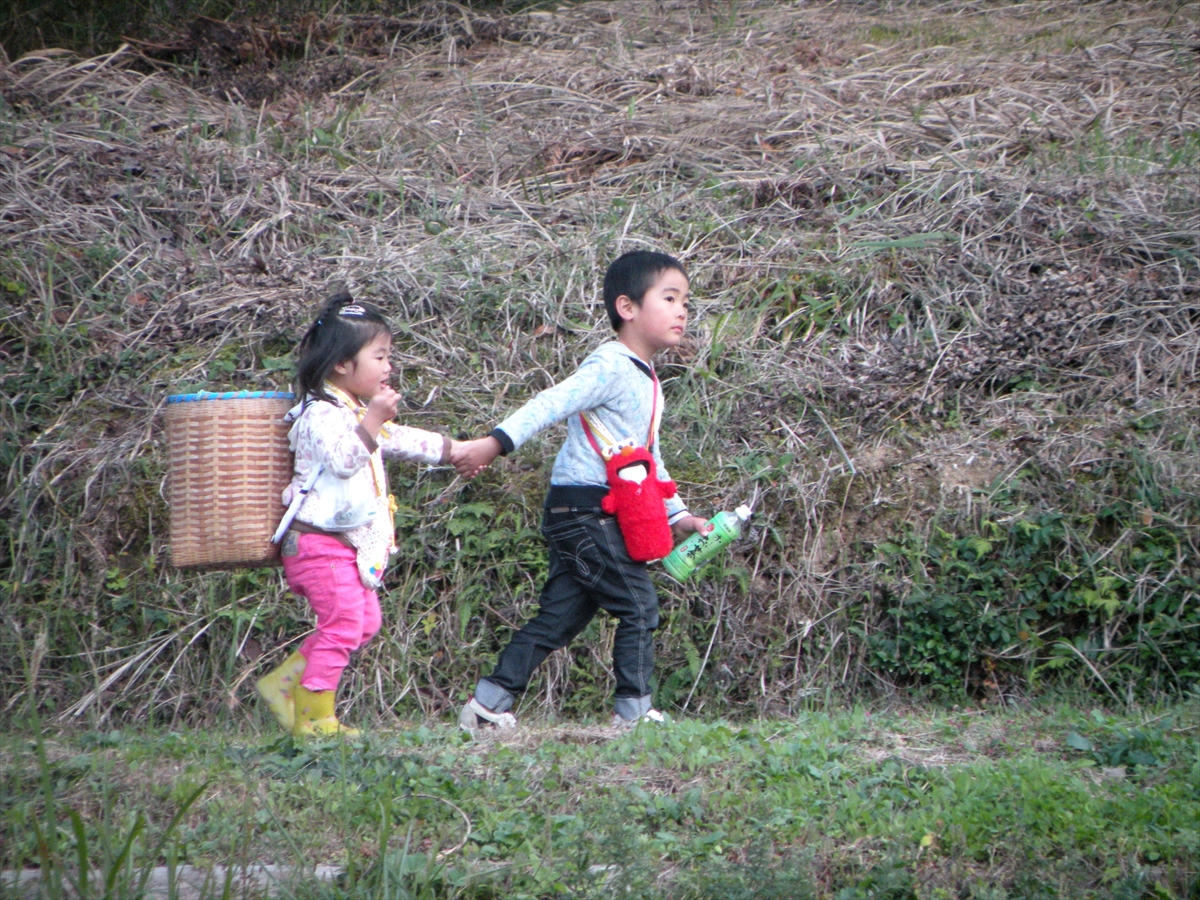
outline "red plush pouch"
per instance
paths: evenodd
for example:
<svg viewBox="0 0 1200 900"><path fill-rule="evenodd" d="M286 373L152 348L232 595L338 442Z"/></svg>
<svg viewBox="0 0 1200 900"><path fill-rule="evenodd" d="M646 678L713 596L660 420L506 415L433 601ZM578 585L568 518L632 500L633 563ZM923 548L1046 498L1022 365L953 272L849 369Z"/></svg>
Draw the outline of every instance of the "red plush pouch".
<svg viewBox="0 0 1200 900"><path fill-rule="evenodd" d="M630 556L634 561L643 562L660 559L672 551L673 541L663 501L677 493L674 481L661 481L657 478L656 467L652 454L644 447L625 447L611 455L607 460L606 467L610 491L602 501L603 510L615 516Z"/></svg>
<svg viewBox="0 0 1200 900"><path fill-rule="evenodd" d="M657 414L658 382L654 378L654 401L647 447L637 447L631 443L602 450L584 413L580 417L582 427L594 449L605 460L609 492L602 500L602 509L616 518L630 556L635 562L647 562L665 557L673 549L673 540L663 500L675 496L676 488L674 481L660 481L657 477L656 464L649 448L653 444Z"/></svg>

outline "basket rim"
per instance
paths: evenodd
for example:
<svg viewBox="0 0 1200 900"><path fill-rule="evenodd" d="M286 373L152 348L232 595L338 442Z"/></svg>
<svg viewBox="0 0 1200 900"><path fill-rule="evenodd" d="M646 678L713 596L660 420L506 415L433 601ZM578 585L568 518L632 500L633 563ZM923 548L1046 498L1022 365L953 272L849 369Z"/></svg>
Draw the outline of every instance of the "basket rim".
<svg viewBox="0 0 1200 900"><path fill-rule="evenodd" d="M276 399L295 400L295 394L287 391L243 391L216 392L202 391L195 393L169 395L165 400L170 404L201 401L240 399Z"/></svg>

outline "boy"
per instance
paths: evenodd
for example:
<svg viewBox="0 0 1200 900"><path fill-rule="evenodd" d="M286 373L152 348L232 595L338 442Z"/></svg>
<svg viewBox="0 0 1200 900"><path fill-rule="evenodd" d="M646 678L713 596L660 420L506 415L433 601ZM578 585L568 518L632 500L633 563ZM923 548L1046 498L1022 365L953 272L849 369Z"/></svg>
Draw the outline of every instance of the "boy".
<svg viewBox="0 0 1200 900"><path fill-rule="evenodd" d="M651 707L650 680L653 664L653 633L658 625L658 597L645 565L631 560L615 517L602 512L601 501L609 491L605 462L591 440L611 444L631 441L651 449L660 482L670 481L661 459L656 431L662 396L651 360L657 353L680 344L687 321L689 283L681 263L666 254L636 250L622 255L609 267L604 280L604 306L618 338L593 352L570 377L534 397L484 438L459 444L450 457L460 475L470 478L547 427L567 419L568 435L555 460L541 528L549 546L549 572L540 596L538 614L511 637L491 675L480 680L459 718L463 728L516 726L511 710L516 695L524 690L532 673L549 653L567 645L601 608L619 619L612 651L616 688L614 723L632 725L641 720L662 721L662 715ZM706 521L691 514L676 495L662 502L676 540L694 531L711 532ZM588 414L591 434L584 428L582 414Z"/></svg>

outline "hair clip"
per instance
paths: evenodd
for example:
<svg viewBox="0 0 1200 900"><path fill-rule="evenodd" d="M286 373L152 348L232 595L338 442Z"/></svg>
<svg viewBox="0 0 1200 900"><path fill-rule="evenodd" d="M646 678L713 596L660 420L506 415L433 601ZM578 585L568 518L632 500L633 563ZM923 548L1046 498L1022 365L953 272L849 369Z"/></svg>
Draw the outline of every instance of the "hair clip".
<svg viewBox="0 0 1200 900"><path fill-rule="evenodd" d="M357 317L366 315L367 311L362 306L355 304L351 304L340 309L338 313L341 316Z"/></svg>

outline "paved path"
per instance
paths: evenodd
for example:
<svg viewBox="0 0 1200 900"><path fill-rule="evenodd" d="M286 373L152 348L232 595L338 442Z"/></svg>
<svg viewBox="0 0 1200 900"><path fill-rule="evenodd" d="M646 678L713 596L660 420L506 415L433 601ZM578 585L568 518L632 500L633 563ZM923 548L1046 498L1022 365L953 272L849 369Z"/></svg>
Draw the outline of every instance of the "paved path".
<svg viewBox="0 0 1200 900"><path fill-rule="evenodd" d="M225 895L226 878L230 880L229 896L253 898L268 898L279 895L281 886L301 880L331 881L339 875L341 870L331 866L318 866L311 870L300 870L290 866L268 865L254 865L246 867L229 867L217 866L205 869L185 865L176 867L173 874L167 867L155 867L147 880L143 896L148 900L175 898L179 900L205 900ZM50 896L41 892L41 870L0 871L0 897L28 900ZM103 874L96 870L92 875L90 895L103 893ZM73 900L79 895L66 884L61 900ZM139 876L134 878L135 886Z"/></svg>

